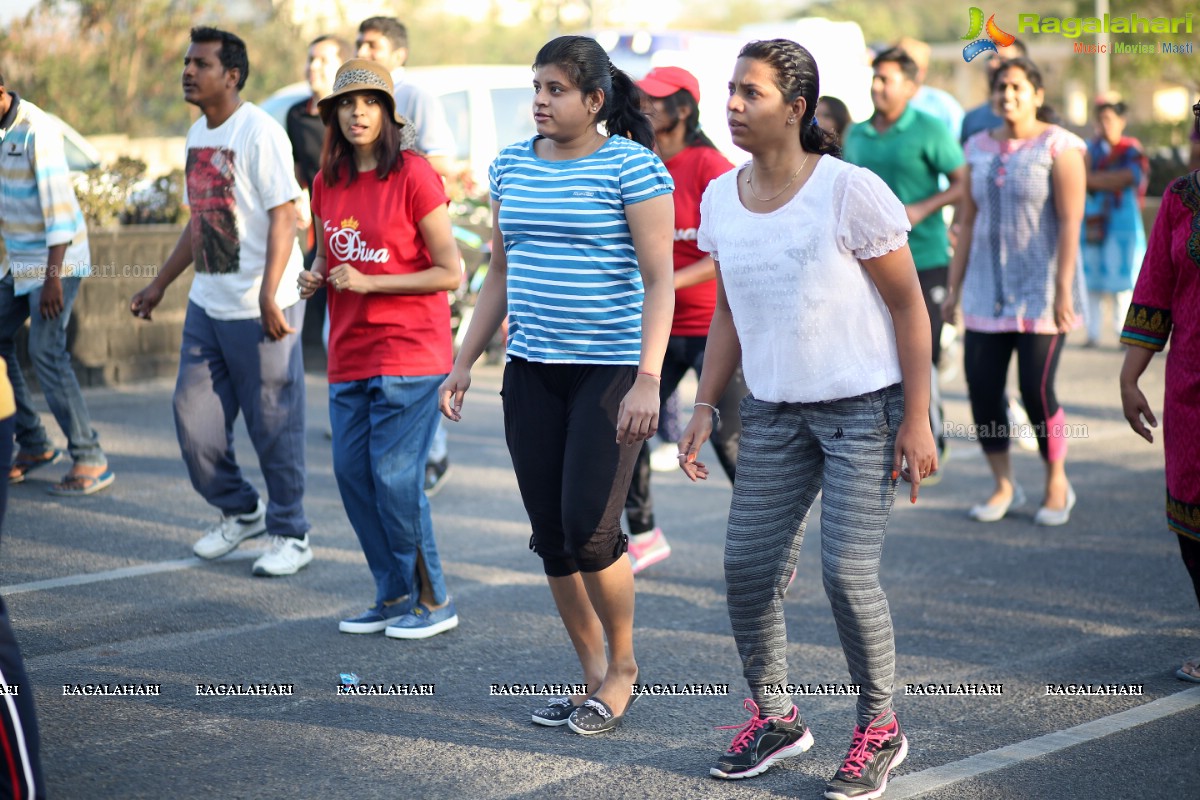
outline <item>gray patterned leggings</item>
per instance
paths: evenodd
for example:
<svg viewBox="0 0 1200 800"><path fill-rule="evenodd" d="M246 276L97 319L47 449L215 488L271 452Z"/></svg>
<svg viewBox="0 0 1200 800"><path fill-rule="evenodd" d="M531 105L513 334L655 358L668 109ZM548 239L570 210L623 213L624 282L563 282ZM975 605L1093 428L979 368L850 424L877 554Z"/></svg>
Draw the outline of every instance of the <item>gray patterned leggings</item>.
<svg viewBox="0 0 1200 800"><path fill-rule="evenodd" d="M861 687L856 710L861 727L891 707L894 672L894 643L889 606L878 579L884 532L896 492L891 473L896 433L903 415L903 395L900 383L871 393L826 403L767 403L748 396L741 404L742 432L724 555L730 620L748 685L764 717L789 713L791 697L767 692L766 687L787 683L786 631L782 596L796 564L810 510L819 492L824 490L821 529L823 579L853 683Z"/></svg>

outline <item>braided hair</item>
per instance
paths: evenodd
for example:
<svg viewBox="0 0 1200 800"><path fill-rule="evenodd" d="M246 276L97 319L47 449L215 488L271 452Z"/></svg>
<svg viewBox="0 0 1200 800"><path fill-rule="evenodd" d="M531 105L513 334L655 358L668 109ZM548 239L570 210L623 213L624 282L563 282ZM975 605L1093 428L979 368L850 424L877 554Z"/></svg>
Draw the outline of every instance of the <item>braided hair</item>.
<svg viewBox="0 0 1200 800"><path fill-rule="evenodd" d="M822 155L841 157L841 149L833 132L825 131L815 121L815 111L819 96L819 76L816 62L811 54L805 47L787 39L753 41L745 45L739 53L738 58L748 58L760 61L772 68L775 74L775 84L783 96L784 102L789 104L802 97L806 102L805 110L800 122L800 140L804 150Z"/></svg>
<svg viewBox="0 0 1200 800"><path fill-rule="evenodd" d="M604 104L597 115L597 121L603 121L608 134L624 136L650 149L654 143L653 127L640 107L640 92L629 75L612 64L604 48L592 38L583 36L561 36L545 44L538 53L533 65L534 69L551 65L559 67L584 96L598 90L603 92Z"/></svg>

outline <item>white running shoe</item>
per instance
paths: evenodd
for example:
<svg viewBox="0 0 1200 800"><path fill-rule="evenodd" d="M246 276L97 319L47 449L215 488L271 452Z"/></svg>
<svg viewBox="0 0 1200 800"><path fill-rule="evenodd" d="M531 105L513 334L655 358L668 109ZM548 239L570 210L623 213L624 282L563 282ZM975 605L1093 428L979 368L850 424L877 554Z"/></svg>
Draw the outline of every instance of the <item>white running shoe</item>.
<svg viewBox="0 0 1200 800"><path fill-rule="evenodd" d="M196 556L206 559L214 559L224 555L237 548L244 540L262 534L267 530L265 520L266 506L260 497L254 512L245 515L223 516L221 521L208 530L203 537L194 544L193 551Z"/></svg>
<svg viewBox="0 0 1200 800"><path fill-rule="evenodd" d="M306 535L302 538L272 536L270 549L255 561L253 568L253 575L275 577L293 575L313 560L313 554Z"/></svg>

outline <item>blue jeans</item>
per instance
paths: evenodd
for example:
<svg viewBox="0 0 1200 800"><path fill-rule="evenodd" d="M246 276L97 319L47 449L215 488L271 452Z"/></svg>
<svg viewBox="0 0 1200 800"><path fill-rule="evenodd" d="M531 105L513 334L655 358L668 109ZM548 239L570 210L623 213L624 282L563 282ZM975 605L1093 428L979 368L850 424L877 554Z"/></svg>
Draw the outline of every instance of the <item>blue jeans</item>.
<svg viewBox="0 0 1200 800"><path fill-rule="evenodd" d="M12 273L0 280L0 355L8 364L17 407L15 422L17 443L24 452L41 454L54 448L38 414L34 411L32 398L16 357L15 337L26 319L30 320L28 351L37 378L50 409L68 441L69 454L78 465L102 466L108 463L94 429L67 351L67 329L74 301L79 290L80 278L62 278L63 311L56 319L43 320L39 310L42 290L40 286L27 295L15 297Z"/></svg>
<svg viewBox="0 0 1200 800"><path fill-rule="evenodd" d="M283 310L288 325L297 331L276 342L266 338L259 318L227 321L213 319L197 304L189 302L184 325L180 366L173 400L177 437L194 489L226 516L254 511L260 495L242 474L233 449L233 425L241 412L268 488L266 523L270 535L303 538L310 527L302 508L305 485L305 389L300 331L303 326L305 304L301 302Z"/></svg>
<svg viewBox="0 0 1200 800"><path fill-rule="evenodd" d="M330 384L330 417L333 436L333 468L346 513L359 540L376 585L376 604L419 592L416 558L422 556L436 604L447 602L446 586L434 537L430 506L423 489L426 460L438 421L436 393L445 375L412 377L380 376L368 379Z"/></svg>

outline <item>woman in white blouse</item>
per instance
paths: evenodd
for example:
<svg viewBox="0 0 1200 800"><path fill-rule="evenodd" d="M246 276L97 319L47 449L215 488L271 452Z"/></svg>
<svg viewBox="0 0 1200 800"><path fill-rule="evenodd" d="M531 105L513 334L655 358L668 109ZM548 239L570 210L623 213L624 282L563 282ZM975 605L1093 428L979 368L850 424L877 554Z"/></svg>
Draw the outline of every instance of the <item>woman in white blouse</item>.
<svg viewBox="0 0 1200 800"><path fill-rule="evenodd" d="M886 785L888 771L903 760L908 746L891 707L894 651L890 613L877 577L883 537L900 472L911 478L910 500L916 502L920 481L938 468L928 417L931 343L929 321L907 241L908 222L903 206L876 175L841 161L831 136L813 122L819 89L816 65L807 49L785 39L750 43L740 51L726 110L733 142L753 156L749 163L714 180L703 197L698 242L717 261L718 295L694 415L679 446L682 467L692 480L706 478L707 468L695 458L713 429L713 408L740 357L751 395L741 405L743 430L725 548L730 620L753 699L745 701L752 715L710 772L718 778L740 778L760 774L776 760L806 751L814 739L788 696L771 690L788 682L782 596L796 563L809 511L823 489L822 556L824 579L853 683L862 686L851 749L826 790L826 798L877 797Z"/></svg>

